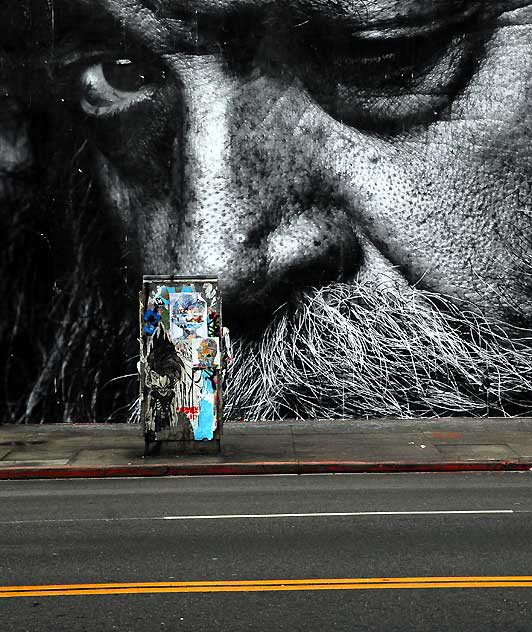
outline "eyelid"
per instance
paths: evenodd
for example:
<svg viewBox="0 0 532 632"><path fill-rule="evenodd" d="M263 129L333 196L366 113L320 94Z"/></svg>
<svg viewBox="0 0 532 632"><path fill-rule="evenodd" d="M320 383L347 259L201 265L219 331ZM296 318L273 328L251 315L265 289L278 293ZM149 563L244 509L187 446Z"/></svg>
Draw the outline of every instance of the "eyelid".
<svg viewBox="0 0 532 632"><path fill-rule="evenodd" d="M451 54L460 47L466 46L467 34L466 26L475 21L478 5L472 9L466 10L452 16L448 19L430 25L430 30L417 26L412 26L384 31L345 31L336 37L331 46L341 58L341 50L346 58L355 64L374 64L376 68L390 66L388 74L393 75L406 69L413 69L412 80L415 75L420 75L438 59ZM412 46L417 46L425 52L412 56ZM391 57L396 61L390 62Z"/></svg>
<svg viewBox="0 0 532 632"><path fill-rule="evenodd" d="M458 12L438 16L429 22L410 19L404 19L402 26L397 26L397 20L388 20L362 26L358 21L357 25L331 20L331 26L337 26L346 35L350 35L358 40L408 39L414 37L428 36L456 28L472 19L480 12L482 3L472 1L471 5Z"/></svg>
<svg viewBox="0 0 532 632"><path fill-rule="evenodd" d="M90 49L78 48L74 49L70 48L56 50L52 58L48 58L44 63L48 65L54 71L66 70L75 66L86 66L113 59L124 57L124 54L119 52L118 50L112 51L112 49Z"/></svg>
<svg viewBox="0 0 532 632"><path fill-rule="evenodd" d="M164 66L163 58L155 55L149 51L137 48L133 48L126 50L122 47L118 46L114 47L97 48L79 47L73 48L71 45L67 48L56 50L52 59L46 60L52 69L67 70L73 67L77 67L95 65L99 63L110 63L122 60L130 60L134 62Z"/></svg>
<svg viewBox="0 0 532 632"><path fill-rule="evenodd" d="M323 24L311 25L307 31L302 26L297 53L298 71L310 94L327 113L345 124L379 134L386 128L388 134L401 133L418 124L427 124L441 116L452 103L456 95L469 79L472 66L468 61L470 52L474 49L476 38L471 32L478 20L476 12L462 12L459 17L437 22L428 34L422 27L411 24L408 29L379 31L377 37L360 38L360 32L343 23L325 32Z"/></svg>

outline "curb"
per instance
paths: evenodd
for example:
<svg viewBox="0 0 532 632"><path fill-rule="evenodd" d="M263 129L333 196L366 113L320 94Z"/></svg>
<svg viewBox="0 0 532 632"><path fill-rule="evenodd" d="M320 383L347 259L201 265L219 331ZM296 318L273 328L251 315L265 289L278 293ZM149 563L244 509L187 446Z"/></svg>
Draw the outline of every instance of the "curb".
<svg viewBox="0 0 532 632"><path fill-rule="evenodd" d="M410 473L492 471L532 471L532 461L440 462L427 463L391 462L321 461L279 462L268 461L262 462L205 464L173 464L151 465L99 466L26 467L22 466L0 468L0 480L54 479L67 478L102 478L228 475L314 474L337 473Z"/></svg>

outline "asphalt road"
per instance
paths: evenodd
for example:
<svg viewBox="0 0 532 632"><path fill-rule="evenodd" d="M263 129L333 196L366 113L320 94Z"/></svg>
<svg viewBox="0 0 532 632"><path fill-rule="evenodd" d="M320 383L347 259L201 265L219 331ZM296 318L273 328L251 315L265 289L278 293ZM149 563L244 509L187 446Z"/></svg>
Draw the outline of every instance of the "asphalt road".
<svg viewBox="0 0 532 632"><path fill-rule="evenodd" d="M254 631L389 630L530 631L532 627L532 472L460 474L340 475L34 481L7 481L0 484L0 618L3 631L99 631L113 630ZM472 587L418 587L428 577L446 578L435 582L463 582L462 577L484 578L467 581ZM515 576L528 576L529 585L496 587L487 583ZM42 596L25 587L59 585L52 596ZM393 578L372 589L360 584L360 578ZM16 596L3 598L8 586L21 586ZM353 580L344 586L330 585L331 579ZM263 580L279 580L264 590ZM82 594L105 590L113 594ZM196 587L189 582L208 582ZM113 584L104 590L101 583Z"/></svg>

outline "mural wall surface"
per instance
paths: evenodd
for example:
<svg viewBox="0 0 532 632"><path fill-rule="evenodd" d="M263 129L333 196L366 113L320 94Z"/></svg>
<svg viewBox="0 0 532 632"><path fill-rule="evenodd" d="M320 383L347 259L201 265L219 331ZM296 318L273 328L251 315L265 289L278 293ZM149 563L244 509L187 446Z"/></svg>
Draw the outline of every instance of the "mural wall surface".
<svg viewBox="0 0 532 632"><path fill-rule="evenodd" d="M138 296L143 275L202 275L219 277L225 320L234 343L234 357L227 380L226 418L476 415L517 415L532 410L532 1L517 0L2 0L0 7L0 260L2 292L0 327L0 383L3 420L59 421L122 420L134 417L138 386Z"/></svg>

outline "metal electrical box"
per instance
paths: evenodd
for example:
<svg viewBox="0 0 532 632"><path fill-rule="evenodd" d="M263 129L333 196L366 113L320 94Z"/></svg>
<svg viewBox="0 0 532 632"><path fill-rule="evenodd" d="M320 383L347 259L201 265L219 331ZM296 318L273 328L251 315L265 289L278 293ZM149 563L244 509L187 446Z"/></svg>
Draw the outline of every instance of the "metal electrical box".
<svg viewBox="0 0 532 632"><path fill-rule="evenodd" d="M222 307L217 278L158 276L144 276L140 302L140 416L144 431L146 455L152 442L176 441L178 452L220 452L222 429L222 380L224 356L222 329Z"/></svg>

